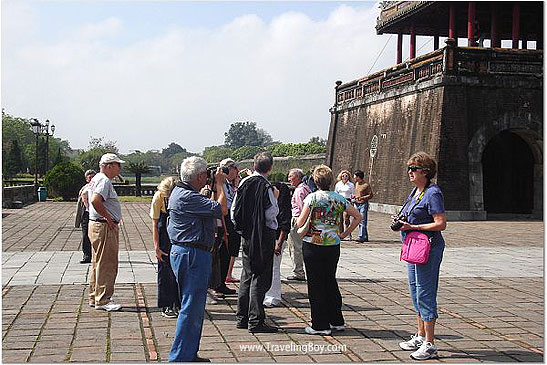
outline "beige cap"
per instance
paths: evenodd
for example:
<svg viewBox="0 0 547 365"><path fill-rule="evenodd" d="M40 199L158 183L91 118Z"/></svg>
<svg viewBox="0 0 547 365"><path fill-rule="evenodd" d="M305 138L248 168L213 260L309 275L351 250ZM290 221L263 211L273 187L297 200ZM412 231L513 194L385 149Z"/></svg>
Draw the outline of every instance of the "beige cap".
<svg viewBox="0 0 547 365"><path fill-rule="evenodd" d="M104 165L110 163L118 162L119 163L125 163L125 161L121 160L116 154L112 153L107 153L103 155L100 160L99 165Z"/></svg>

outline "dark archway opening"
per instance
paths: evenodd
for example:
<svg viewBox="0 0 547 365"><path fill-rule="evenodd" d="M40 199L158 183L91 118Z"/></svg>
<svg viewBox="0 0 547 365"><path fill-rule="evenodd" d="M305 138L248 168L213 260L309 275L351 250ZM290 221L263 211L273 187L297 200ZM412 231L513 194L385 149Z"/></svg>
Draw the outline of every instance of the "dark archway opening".
<svg viewBox="0 0 547 365"><path fill-rule="evenodd" d="M483 179L483 193L485 210L489 213L531 214L533 209L534 189L534 159L531 149L525 140L511 131L503 131L492 138L485 148L482 157Z"/></svg>

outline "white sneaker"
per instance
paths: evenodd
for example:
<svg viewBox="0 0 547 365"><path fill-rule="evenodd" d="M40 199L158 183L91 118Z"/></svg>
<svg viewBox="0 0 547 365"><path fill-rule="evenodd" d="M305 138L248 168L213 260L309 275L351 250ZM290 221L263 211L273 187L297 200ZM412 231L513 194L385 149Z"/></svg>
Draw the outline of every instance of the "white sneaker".
<svg viewBox="0 0 547 365"><path fill-rule="evenodd" d="M345 324L341 325L334 326L336 325L330 325L331 330L334 331L344 331L346 328Z"/></svg>
<svg viewBox="0 0 547 365"><path fill-rule="evenodd" d="M120 310L122 306L121 305L116 303L112 300L109 301L109 302L103 305L95 305L95 309L98 310L103 310L107 311L107 312Z"/></svg>
<svg viewBox="0 0 547 365"><path fill-rule="evenodd" d="M411 337L409 341L401 342L399 344L400 348L407 351L413 351L418 349L422 344L425 340L425 337L416 334L412 336Z"/></svg>
<svg viewBox="0 0 547 365"><path fill-rule="evenodd" d="M307 326L304 331L308 334L315 335L331 335L331 331L330 329L324 330L314 330L311 326Z"/></svg>
<svg viewBox="0 0 547 365"><path fill-rule="evenodd" d="M218 304L218 301L209 293L207 293L206 304L214 305Z"/></svg>
<svg viewBox="0 0 547 365"><path fill-rule="evenodd" d="M414 352L410 354L410 358L414 359L415 360L426 360L432 358L438 358L438 351L437 346L433 344L430 342L426 342L424 341L420 347Z"/></svg>

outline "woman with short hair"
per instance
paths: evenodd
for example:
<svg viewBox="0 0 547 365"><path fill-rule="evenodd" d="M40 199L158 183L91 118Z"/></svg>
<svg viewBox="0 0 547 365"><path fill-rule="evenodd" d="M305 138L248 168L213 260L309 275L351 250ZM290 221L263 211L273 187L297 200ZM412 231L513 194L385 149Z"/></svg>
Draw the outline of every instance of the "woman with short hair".
<svg viewBox="0 0 547 365"><path fill-rule="evenodd" d="M414 351L410 355L411 359L422 360L438 357L437 347L434 343L434 333L436 318L438 318L437 307L437 295L440 267L445 246L441 232L447 227L443 193L438 185L431 183L437 172L437 165L434 159L426 153L421 151L412 155L407 162L407 170L409 179L415 186L397 217L402 226L400 230L403 241L408 231L420 231L427 234L430 239L431 247L428 261L423 264L407 263L410 294L414 308L417 313L417 334L413 335L410 340L398 344L403 350Z"/></svg>
<svg viewBox="0 0 547 365"><path fill-rule="evenodd" d="M328 166L320 165L313 170L313 178L319 190L309 194L304 200L304 206L296 224L301 228L310 216L309 228L303 240L303 255L307 279L308 293L310 303L312 324L304 330L309 334L330 335L332 330L341 331L345 329L345 324L341 309L342 299L336 279L336 272L340 254L340 241L351 233L361 221L361 215L349 202L346 198L335 192L329 190L333 180L332 170ZM340 229L344 211L354 218L350 225L342 233Z"/></svg>

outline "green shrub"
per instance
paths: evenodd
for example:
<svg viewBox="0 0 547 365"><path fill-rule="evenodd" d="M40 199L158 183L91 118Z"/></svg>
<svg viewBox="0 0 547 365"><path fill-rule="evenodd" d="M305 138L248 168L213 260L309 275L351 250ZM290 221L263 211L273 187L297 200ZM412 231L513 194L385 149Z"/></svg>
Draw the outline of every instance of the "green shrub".
<svg viewBox="0 0 547 365"><path fill-rule="evenodd" d="M78 193L81 187L85 184L84 171L78 166L69 162L61 162L55 166L52 170L47 173L44 179L44 185L47 187L49 196L54 198L61 197L66 201L77 198Z"/></svg>

